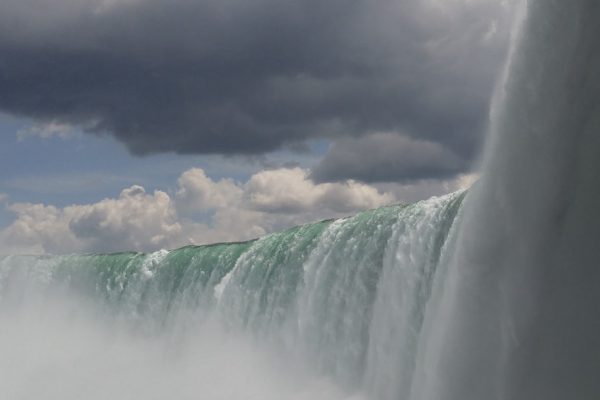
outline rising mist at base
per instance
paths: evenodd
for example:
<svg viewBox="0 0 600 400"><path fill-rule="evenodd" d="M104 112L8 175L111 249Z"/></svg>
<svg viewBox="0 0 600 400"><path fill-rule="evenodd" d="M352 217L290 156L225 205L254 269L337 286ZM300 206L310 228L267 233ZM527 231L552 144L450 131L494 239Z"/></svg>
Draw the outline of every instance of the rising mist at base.
<svg viewBox="0 0 600 400"><path fill-rule="evenodd" d="M246 338L225 332L213 323L206 323L177 332L165 331L152 334L136 331L128 324L103 316L91 305L75 306L76 299L66 296L53 296L42 303L25 305L16 312L3 313L0 319L0 369L2 398L18 400L34 399L63 400L86 399L92 400L159 399L237 399L260 400L351 400L326 378L312 375L304 368L292 365L266 348L260 348Z"/></svg>

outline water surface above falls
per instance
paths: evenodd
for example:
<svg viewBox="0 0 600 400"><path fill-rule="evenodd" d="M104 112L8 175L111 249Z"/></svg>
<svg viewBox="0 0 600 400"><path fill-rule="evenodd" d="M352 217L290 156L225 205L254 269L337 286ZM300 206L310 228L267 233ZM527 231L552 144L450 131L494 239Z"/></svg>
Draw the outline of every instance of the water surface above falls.
<svg viewBox="0 0 600 400"><path fill-rule="evenodd" d="M397 205L363 212L348 218L307 224L249 242L187 247L147 254L134 253L52 256L11 256L0 259L0 320L14 327L1 334L0 371L14 377L8 391L16 398L34 398L42 393L68 400L82 394L77 384L58 384L60 377L34 387L24 384L27 379L56 374L88 371L80 380L90 387L102 387L95 398L109 395L120 400L148 392L149 399L169 393L170 398L244 398L334 399L363 396L369 399L408 399L425 310L433 285L444 276L443 254L463 199L464 191L406 206ZM36 351L21 360L14 346ZM223 379L222 384L209 384Z"/></svg>

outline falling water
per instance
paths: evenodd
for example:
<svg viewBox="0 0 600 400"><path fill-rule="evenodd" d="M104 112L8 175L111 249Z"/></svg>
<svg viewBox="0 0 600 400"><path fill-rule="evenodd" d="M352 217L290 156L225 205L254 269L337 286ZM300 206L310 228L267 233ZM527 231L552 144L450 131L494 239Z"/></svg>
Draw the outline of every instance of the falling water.
<svg viewBox="0 0 600 400"><path fill-rule="evenodd" d="M484 399L535 400L567 399L588 400L600 398L600 248L598 242L600 235L600 77L600 2L593 0L531 0L527 4L525 21L516 39L505 78L498 90L492 124L492 137L487 149L480 184L470 193L447 276L430 303L420 351L413 400L480 400Z"/></svg>
<svg viewBox="0 0 600 400"><path fill-rule="evenodd" d="M21 399L47 398L56 399L93 398L128 398L288 399L385 399L407 393L414 369L417 343L426 305L443 252L465 193L457 193L406 206L392 206L364 212L352 217L301 226L250 242L191 247L148 254L126 253L105 255L13 256L0 259L0 324L12 327L0 332L0 375L7 377L9 397Z"/></svg>
<svg viewBox="0 0 600 400"><path fill-rule="evenodd" d="M600 165L600 107L600 4L595 0L532 0L527 3L524 22L516 38L505 75L494 102L491 138L484 158L482 178L469 194L456 193L406 206L389 206L347 218L305 225L249 242L190 247L147 254L133 253L0 258L0 397L10 399L194 399L327 400L350 399L393 400L597 400L600 396L600 245Z"/></svg>

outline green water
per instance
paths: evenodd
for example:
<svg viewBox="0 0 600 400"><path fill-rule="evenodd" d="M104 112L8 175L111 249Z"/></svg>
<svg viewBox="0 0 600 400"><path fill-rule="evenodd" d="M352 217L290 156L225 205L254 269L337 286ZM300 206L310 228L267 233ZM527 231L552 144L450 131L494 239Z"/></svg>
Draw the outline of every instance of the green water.
<svg viewBox="0 0 600 400"><path fill-rule="evenodd" d="M347 391L367 391L377 398L394 398L406 390L413 374L415 357L426 305L436 276L444 272L438 267L465 193L456 193L407 206L396 205L363 212L348 218L324 221L296 227L252 241L187 247L169 251L163 250L148 254L130 253L51 256L11 256L0 259L0 310L31 298L42 298L58 293L69 293L81 301L95 304L95 312L123 322L141 331L153 334L180 329L201 329L203 321L216 320L229 332L243 333L259 343L306 364L317 374L331 378Z"/></svg>

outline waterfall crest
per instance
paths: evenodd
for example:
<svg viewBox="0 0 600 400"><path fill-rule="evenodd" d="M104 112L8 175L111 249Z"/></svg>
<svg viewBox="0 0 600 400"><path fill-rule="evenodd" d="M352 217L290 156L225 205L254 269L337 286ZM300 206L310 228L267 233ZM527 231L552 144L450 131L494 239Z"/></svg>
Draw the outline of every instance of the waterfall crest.
<svg viewBox="0 0 600 400"><path fill-rule="evenodd" d="M127 253L104 255L75 255L47 257L10 256L0 260L0 311L5 312L31 300L30 296L46 299L56 293L75 293L77 301L92 302L100 307L94 311L105 319L114 320L147 336L176 332L191 335L204 329L208 321L217 320L226 332L240 333L252 338L257 347L276 348L299 365L305 365L317 375L328 377L348 395L361 393L369 398L390 399L405 397L409 392L424 312L447 240L454 225L465 193L461 192L406 206L391 206L365 212L349 218L300 226L250 242L193 247L147 254Z"/></svg>

